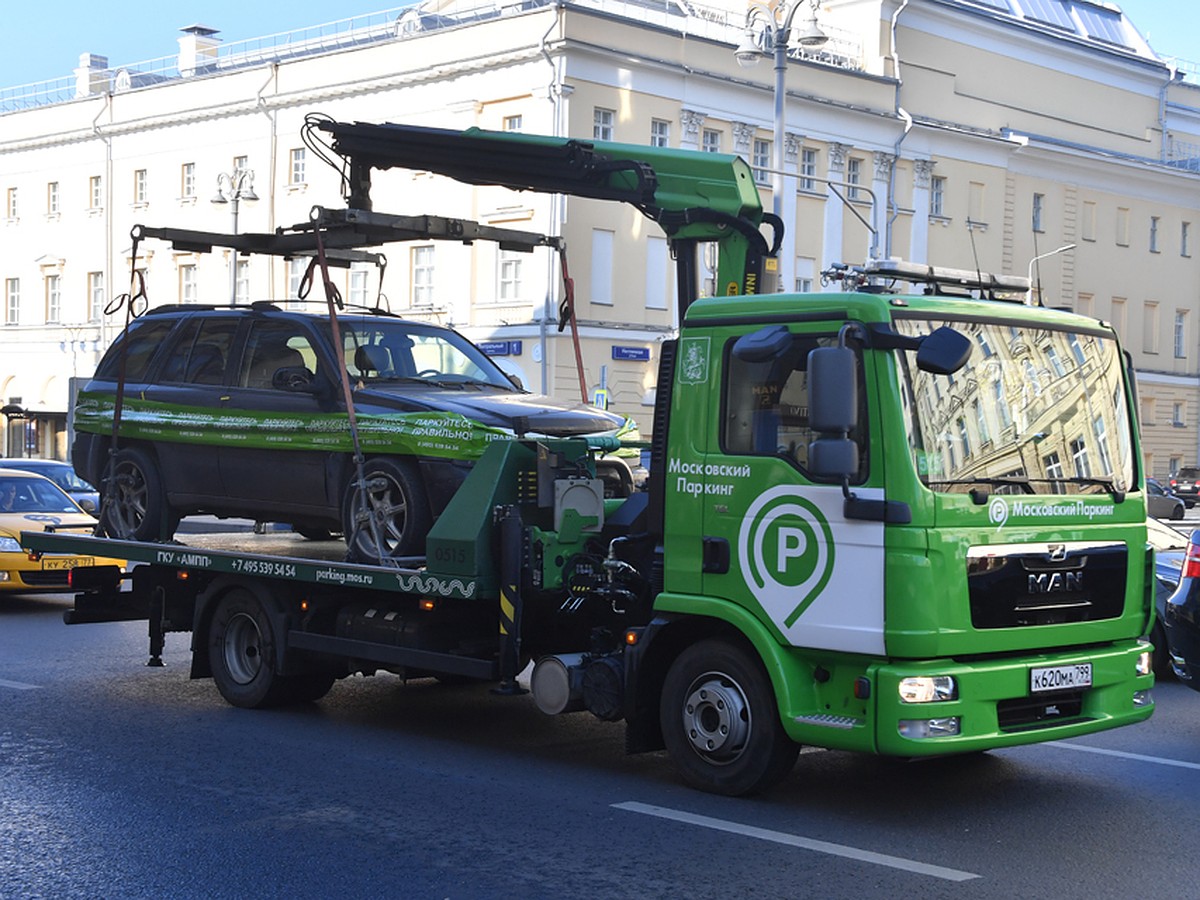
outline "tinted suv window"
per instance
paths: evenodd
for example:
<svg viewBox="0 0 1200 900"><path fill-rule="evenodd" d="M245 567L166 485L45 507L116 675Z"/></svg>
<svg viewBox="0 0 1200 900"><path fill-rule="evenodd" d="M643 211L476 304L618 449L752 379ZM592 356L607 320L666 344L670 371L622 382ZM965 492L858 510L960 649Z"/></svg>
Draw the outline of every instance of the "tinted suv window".
<svg viewBox="0 0 1200 900"><path fill-rule="evenodd" d="M177 319L144 319L135 320L131 325L125 344L125 376L127 381L135 382L144 381L153 357L177 321ZM112 346L97 370L96 378L115 380L119 377L121 356L121 343L117 342Z"/></svg>
<svg viewBox="0 0 1200 900"><path fill-rule="evenodd" d="M226 318L192 318L180 331L168 351L159 381L211 385L218 385L224 382L225 363L228 359L237 327L237 320Z"/></svg>
<svg viewBox="0 0 1200 900"><path fill-rule="evenodd" d="M243 387L266 389L272 388L275 373L283 367L302 367L314 374L317 370L317 358L307 331L297 323L289 321L258 321L253 324L244 353L237 383Z"/></svg>
<svg viewBox="0 0 1200 900"><path fill-rule="evenodd" d="M1192 467L1182 467L1177 474L1177 478L1193 481L1200 478L1200 468Z"/></svg>

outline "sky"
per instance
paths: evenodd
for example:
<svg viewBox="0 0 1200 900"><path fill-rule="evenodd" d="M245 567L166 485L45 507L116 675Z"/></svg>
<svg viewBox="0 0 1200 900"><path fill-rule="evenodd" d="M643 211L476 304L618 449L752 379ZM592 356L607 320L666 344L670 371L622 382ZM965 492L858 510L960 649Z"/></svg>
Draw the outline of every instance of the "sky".
<svg viewBox="0 0 1200 900"><path fill-rule="evenodd" d="M188 4L174 0L130 6L86 0L59 0L47 6L28 0L0 0L5 36L4 53L0 54L0 88L70 76L83 52L107 56L111 65L117 66L176 54L180 27L198 23L220 30L220 37L228 43L306 27L406 5L404 0L339 0L335 3L306 0L196 0ZM1200 15L1196 15L1195 0L1123 0L1118 4L1159 54L1200 63Z"/></svg>

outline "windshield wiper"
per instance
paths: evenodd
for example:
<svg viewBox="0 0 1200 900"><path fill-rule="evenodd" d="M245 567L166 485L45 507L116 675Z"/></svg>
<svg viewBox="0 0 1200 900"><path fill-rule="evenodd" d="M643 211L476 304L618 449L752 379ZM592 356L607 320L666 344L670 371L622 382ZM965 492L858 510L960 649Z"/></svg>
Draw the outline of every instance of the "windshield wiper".
<svg viewBox="0 0 1200 900"><path fill-rule="evenodd" d="M1102 487L1112 498L1117 504L1124 500L1126 492L1115 480L1083 476L1074 476L1074 477L1055 479L1033 479L1041 483L1054 484L1067 483Z"/></svg>
<svg viewBox="0 0 1200 900"><path fill-rule="evenodd" d="M932 479L926 482L927 485L968 485L985 484L998 487L1015 485L1021 488L1024 493L1030 494L1034 492L1028 477L994 477L980 476L971 478L955 479ZM969 494L976 505L983 505L989 500L990 492L973 487Z"/></svg>

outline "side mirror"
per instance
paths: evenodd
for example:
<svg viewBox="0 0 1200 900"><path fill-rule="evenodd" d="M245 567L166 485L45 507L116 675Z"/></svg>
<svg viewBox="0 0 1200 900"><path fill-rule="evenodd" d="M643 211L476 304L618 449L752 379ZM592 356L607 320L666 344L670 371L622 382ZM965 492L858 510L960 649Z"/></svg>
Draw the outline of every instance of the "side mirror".
<svg viewBox="0 0 1200 900"><path fill-rule="evenodd" d="M809 446L809 465L815 474L825 477L848 478L858 473L858 446L847 435L857 424L858 410L856 360L855 352L846 346L816 348L808 355L809 425L819 436Z"/></svg>
<svg viewBox="0 0 1200 900"><path fill-rule="evenodd" d="M942 326L923 338L917 351L916 362L920 370L939 375L950 375L962 368L969 358L973 347L971 340L965 335L948 326Z"/></svg>
<svg viewBox="0 0 1200 900"><path fill-rule="evenodd" d="M750 333L740 336L734 344L732 351L734 357L744 362L751 363L766 362L777 358L792 346L793 339L791 334L784 325L769 325Z"/></svg>
<svg viewBox="0 0 1200 900"><path fill-rule="evenodd" d="M523 391L525 390L525 386L519 376L514 373L510 373L506 372L505 374L508 379L518 390Z"/></svg>

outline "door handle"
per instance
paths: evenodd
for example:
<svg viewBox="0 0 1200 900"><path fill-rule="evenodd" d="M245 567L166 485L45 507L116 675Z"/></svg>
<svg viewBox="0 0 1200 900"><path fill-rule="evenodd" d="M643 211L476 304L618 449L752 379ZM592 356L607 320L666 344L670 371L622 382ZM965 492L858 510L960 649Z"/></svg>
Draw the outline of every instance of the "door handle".
<svg viewBox="0 0 1200 900"><path fill-rule="evenodd" d="M707 536L703 537L702 568L703 573L714 574L727 574L730 567L730 551L728 539L723 538Z"/></svg>

